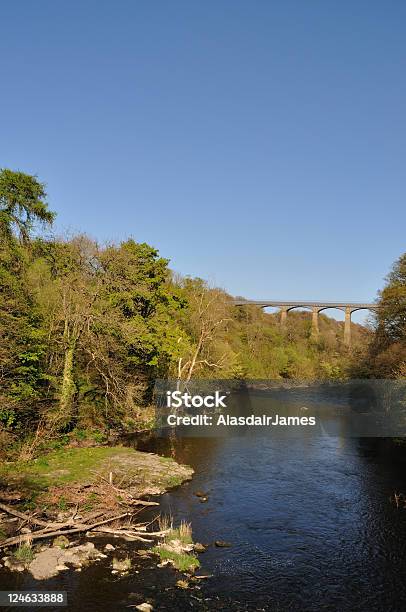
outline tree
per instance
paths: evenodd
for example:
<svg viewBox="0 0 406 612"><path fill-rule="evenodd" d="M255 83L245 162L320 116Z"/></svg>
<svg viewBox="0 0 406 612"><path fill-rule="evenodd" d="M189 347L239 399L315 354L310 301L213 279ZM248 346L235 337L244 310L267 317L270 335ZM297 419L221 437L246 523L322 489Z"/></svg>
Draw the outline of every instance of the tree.
<svg viewBox="0 0 406 612"><path fill-rule="evenodd" d="M80 340L91 324L94 316L93 305L97 298L97 260L98 248L96 244L85 236L79 236L68 242L57 242L53 244L51 252L53 256L50 269L51 277L51 285L43 296L48 302L46 310L52 318L50 322L53 326L55 340L63 356L63 366L59 397L59 413L63 422L68 423L72 419L76 389L76 383L74 375L76 358ZM55 298L51 309L51 294Z"/></svg>
<svg viewBox="0 0 406 612"><path fill-rule="evenodd" d="M173 313L185 305L180 289L171 282L166 260L159 257L158 252L148 245L129 240L121 244L102 248L85 236L78 236L67 241L58 240L36 241L32 247L33 261L29 269L27 283L41 317L43 332L48 340L43 364L49 384L50 393L54 398L53 409L49 411L49 422L63 430L73 428L78 421L92 423L92 419L106 422L111 418L116 422L138 410L148 400L153 381L159 375L166 376L171 363L175 361L179 351L177 340L181 331Z"/></svg>
<svg viewBox="0 0 406 612"><path fill-rule="evenodd" d="M386 285L380 294L379 306L380 306L377 317L377 333L381 342L388 345L397 342L406 342L406 252L396 261L386 280Z"/></svg>
<svg viewBox="0 0 406 612"><path fill-rule="evenodd" d="M393 377L402 376L406 362L406 252L396 261L387 277L385 286L379 294L379 309L376 315L374 336L364 363L364 368L368 376L381 377Z"/></svg>
<svg viewBox="0 0 406 612"><path fill-rule="evenodd" d="M183 326L189 339L179 338L182 353L178 360L177 378L189 381L196 371L206 368L210 371L215 371L223 367L228 351L226 351L220 356L216 350L220 338L225 329L226 324L230 319L230 304L228 296L219 289L212 289L200 278L195 279L185 278L182 285L189 304L183 315Z"/></svg>
<svg viewBox="0 0 406 612"><path fill-rule="evenodd" d="M179 351L177 340L181 332L174 313L184 308L186 302L180 290L171 282L168 267L168 260L160 257L157 250L146 244L129 240L118 246L110 246L100 253L101 282L95 309L95 319L90 331L92 336L87 348L91 353L92 361L100 375L106 394L116 406L126 406L130 412L142 395L148 394L156 376L165 376Z"/></svg>
<svg viewBox="0 0 406 612"><path fill-rule="evenodd" d="M30 420L35 411L34 404L40 398L42 379L41 360L45 349L46 339L43 334L41 317L36 308L35 299L30 290L27 277L27 273L33 257L31 240L34 227L37 222L51 224L55 215L46 207L44 187L35 177L3 168L0 172L0 353L0 402L4 413L10 414L16 410L20 415L25 414Z"/></svg>
<svg viewBox="0 0 406 612"><path fill-rule="evenodd" d="M46 225L52 224L55 214L49 210L45 200L46 196L44 185L33 176L17 171L2 169L0 173L0 239L10 242L15 235L25 245L29 240L36 222Z"/></svg>

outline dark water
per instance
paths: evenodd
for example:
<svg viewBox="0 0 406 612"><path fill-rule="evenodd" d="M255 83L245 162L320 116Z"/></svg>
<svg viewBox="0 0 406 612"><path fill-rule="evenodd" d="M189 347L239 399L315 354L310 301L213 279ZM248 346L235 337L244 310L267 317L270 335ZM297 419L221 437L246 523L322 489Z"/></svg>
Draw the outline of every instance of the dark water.
<svg viewBox="0 0 406 612"><path fill-rule="evenodd" d="M172 570L141 568L149 562L140 561L139 574L120 579L110 575L107 561L77 573L67 573L41 584L42 588L64 589L69 591L70 610L125 610L129 604L150 600L157 610L208 610L349 611L400 611L406 609L406 510L399 510L388 500L394 492L406 492L406 471L386 440L331 437L302 432L294 436L281 436L255 429L219 438L153 438L128 440L138 448L161 453L193 466L196 472L193 481L163 496L161 509L174 517L176 523L183 518L192 522L195 541L211 544L206 552L200 556L201 572L213 574L212 578L204 582L200 591L183 593L172 586L177 577ZM0 577L0 588L32 588L36 584L25 576L2 573ZM218 538L232 543L232 548L216 548L212 544ZM202 504L194 493L200 490L208 493L208 501ZM139 548L138 543L125 546Z"/></svg>

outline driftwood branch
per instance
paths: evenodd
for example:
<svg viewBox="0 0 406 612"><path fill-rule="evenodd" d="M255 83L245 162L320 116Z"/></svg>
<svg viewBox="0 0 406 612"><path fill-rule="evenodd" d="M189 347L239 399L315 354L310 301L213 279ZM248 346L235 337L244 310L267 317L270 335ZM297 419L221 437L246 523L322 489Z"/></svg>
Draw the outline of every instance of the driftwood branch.
<svg viewBox="0 0 406 612"><path fill-rule="evenodd" d="M10 538L0 543L0 549L14 544L18 544L27 541L31 541L51 537L56 537L62 535L78 533L85 531L89 531L95 528L113 521L129 516L130 512L125 512L125 513L105 519L102 521L97 522L90 525L81 525L72 529L63 529L61 528L55 531L50 531L47 529L40 530L36 532L33 532ZM64 525L69 527L69 522Z"/></svg>
<svg viewBox="0 0 406 612"><path fill-rule="evenodd" d="M97 533L106 533L121 537L129 541L141 541L145 543L151 543L154 541L147 538L160 538L165 536L170 531L168 530L161 531L155 532L147 532L146 529L139 529L141 528L132 529L127 526L123 526L123 527L115 529L108 527L101 527L96 530Z"/></svg>
<svg viewBox="0 0 406 612"><path fill-rule="evenodd" d="M135 533L136 532L123 530L113 529L106 527L101 527L96 529L95 534L100 533L105 534L105 533L120 537L128 541L140 541L144 543L152 543L153 541Z"/></svg>
<svg viewBox="0 0 406 612"><path fill-rule="evenodd" d="M46 522L24 513L20 512L17 510L4 504L0 503L0 509L7 513L17 517L23 520L23 521L32 523L40 526L49 528L52 527L58 528L63 526L63 523L54 523Z"/></svg>

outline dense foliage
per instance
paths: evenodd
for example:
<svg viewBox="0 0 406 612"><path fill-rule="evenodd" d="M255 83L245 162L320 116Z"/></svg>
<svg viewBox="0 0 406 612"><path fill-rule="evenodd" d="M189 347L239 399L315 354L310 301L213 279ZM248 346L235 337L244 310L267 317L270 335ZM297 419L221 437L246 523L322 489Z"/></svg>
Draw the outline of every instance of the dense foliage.
<svg viewBox="0 0 406 612"><path fill-rule="evenodd" d="M379 307L374 324L375 332L365 357L360 363L354 366L355 375L379 378L406 378L406 252L395 263L391 271L387 277L385 286L379 294Z"/></svg>
<svg viewBox="0 0 406 612"><path fill-rule="evenodd" d="M355 324L353 328L353 349L350 353L343 345L343 324L320 315L320 337L312 339L310 313L290 312L285 329L281 327L278 314L270 314L251 306L234 307L225 291L209 287L203 280L175 277L164 260L152 246L129 239L120 244L100 245L83 235L64 239L38 233L39 226L50 226L54 216L48 209L44 186L34 177L4 169L0 175L0 449L10 444L44 437L48 432L60 437L74 430L121 428L133 430L145 424L153 386L156 377L171 377L187 380L193 377L311 379L347 377L355 360L361 364L368 338L368 330ZM405 350L406 255L396 265L381 296L382 303L375 336L370 348L376 363L400 362L398 355Z"/></svg>

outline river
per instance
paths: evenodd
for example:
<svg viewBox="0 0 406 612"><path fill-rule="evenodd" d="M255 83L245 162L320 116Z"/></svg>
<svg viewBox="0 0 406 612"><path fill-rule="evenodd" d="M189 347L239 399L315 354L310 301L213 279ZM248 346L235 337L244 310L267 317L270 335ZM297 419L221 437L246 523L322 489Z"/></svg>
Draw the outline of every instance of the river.
<svg viewBox="0 0 406 612"><path fill-rule="evenodd" d="M194 540L210 545L205 553L200 555L201 571L213 577L202 582L201 603L173 586L173 571L165 569L139 568L140 573L119 579L112 576L103 562L78 573L65 573L45 583L42 587L68 590L69 610L129 610L128 606L139 594L154 601L156 610L213 610L338 611L398 611L406 609L406 510L397 509L389 499L394 492L406 492L406 471L385 440L310 434L303 430L292 436L272 434L269 430L248 428L242 432L213 437L135 437L126 441L140 449L168 455L193 467L196 473L192 481L161 497L162 512L173 515L175 523L183 519L192 522ZM26 575L7 575L0 575L0 588L33 588L34 584ZM231 542L230 548L217 548L212 544L216 539ZM208 500L203 504L195 494L197 490L207 493Z"/></svg>

